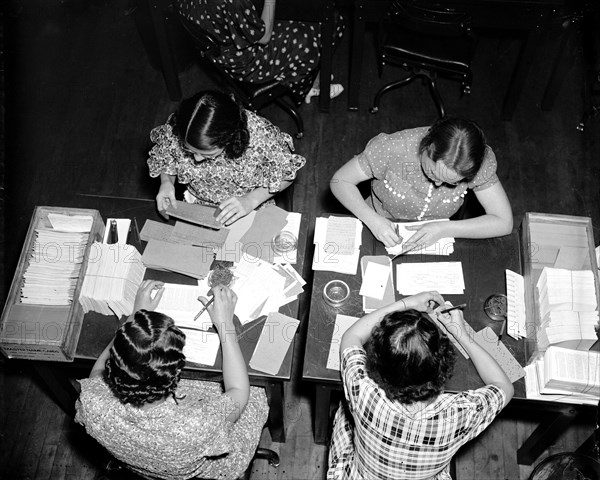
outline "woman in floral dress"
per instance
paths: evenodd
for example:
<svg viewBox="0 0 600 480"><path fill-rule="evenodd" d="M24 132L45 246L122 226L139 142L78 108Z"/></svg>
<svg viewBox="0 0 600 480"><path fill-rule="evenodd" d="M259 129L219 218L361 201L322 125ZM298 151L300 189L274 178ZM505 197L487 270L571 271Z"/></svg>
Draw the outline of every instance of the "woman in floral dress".
<svg viewBox="0 0 600 480"><path fill-rule="evenodd" d="M274 203L271 197L291 185L299 169L303 167L306 161L302 156L295 154L291 136L256 114L243 108L233 97L218 91L201 92L182 102L177 113L170 116L166 124L157 127L152 130L150 137L155 144L150 152L148 163L151 177L160 177L161 185L156 200L159 211L164 214L168 206L175 204L175 180L188 186L183 198L188 202L218 206L220 210L217 220L225 225L229 225L267 202Z"/></svg>

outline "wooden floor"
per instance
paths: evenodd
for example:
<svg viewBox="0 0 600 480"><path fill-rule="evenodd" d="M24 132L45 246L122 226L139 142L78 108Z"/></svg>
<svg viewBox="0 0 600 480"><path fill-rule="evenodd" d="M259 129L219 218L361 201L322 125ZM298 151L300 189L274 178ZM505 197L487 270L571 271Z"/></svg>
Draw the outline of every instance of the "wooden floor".
<svg viewBox="0 0 600 480"><path fill-rule="evenodd" d="M7 2L5 52L7 92L5 204L6 208L4 252L6 277L1 291L4 299L34 205L93 205L95 196L128 197L151 203L159 185L148 177L145 161L150 128L164 121L177 105L169 100L160 74L150 67L126 0L15 0ZM474 64L475 80L471 96L460 99L457 84L441 81L440 89L450 113L479 121L499 159L499 174L510 197L517 226L526 211L591 216L599 239L600 211L600 122L592 123L582 134L575 129L582 112L582 72L580 51L569 52L577 58L552 112L541 111L539 105L557 42L554 34L548 34L531 72L512 122L500 121L500 109L519 44L516 38L485 36L480 39ZM26 362L0 363L0 479L86 480L95 478L101 464L102 450L56 406L32 375ZM375 134L430 124L435 118L435 110L426 88L416 83L390 94L377 116L368 114L367 107L379 82L369 35L363 75L363 92L359 112L347 112L345 95L333 101L330 114L319 113L316 102L301 108L307 130L304 138L296 143L297 151L308 159L294 187L294 208L312 218L322 212L340 210L328 190L328 181L335 169L362 149ZM302 383L296 375L286 391L287 443L272 445L266 432L262 443L279 451L282 465L277 470L257 461L252 479L325 479L327 448L312 443L311 387ZM516 449L537 425L537 416L525 418L503 414L488 430L457 454L457 479L526 479L533 468L516 463ZM584 418L568 428L542 456L576 449L593 431L593 418ZM194 66L180 76L185 95L214 84ZM335 57L335 78L347 86L348 41L346 37ZM284 130L293 132L293 122L274 106L261 112ZM106 211L103 217L127 214L122 211ZM384 79L393 78L394 71L387 71Z"/></svg>

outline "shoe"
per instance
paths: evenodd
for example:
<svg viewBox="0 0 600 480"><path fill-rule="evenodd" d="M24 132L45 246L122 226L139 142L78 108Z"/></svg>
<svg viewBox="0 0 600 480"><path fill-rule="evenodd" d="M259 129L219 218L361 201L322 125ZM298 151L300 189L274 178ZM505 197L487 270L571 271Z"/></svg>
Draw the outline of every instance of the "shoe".
<svg viewBox="0 0 600 480"><path fill-rule="evenodd" d="M340 84L331 84L330 87L330 99L336 98L338 96L344 91L344 87ZM309 104L313 96L320 96L320 89L316 88L311 88L309 92L305 98L305 103Z"/></svg>

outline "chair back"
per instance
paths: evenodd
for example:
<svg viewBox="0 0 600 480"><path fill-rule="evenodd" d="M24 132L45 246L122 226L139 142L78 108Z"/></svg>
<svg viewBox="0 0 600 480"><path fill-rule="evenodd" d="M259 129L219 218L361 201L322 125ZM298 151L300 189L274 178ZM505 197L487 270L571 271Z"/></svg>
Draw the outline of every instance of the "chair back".
<svg viewBox="0 0 600 480"><path fill-rule="evenodd" d="M391 23L422 34L447 37L461 36L469 33L472 25L472 19L469 14L440 6L425 6L419 5L409 0L393 0L388 10L383 19L383 23Z"/></svg>

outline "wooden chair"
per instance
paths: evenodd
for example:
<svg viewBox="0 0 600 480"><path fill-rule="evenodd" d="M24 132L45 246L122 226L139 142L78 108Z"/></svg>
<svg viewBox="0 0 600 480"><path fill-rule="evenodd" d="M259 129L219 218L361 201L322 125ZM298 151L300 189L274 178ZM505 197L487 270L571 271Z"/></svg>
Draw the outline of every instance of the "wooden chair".
<svg viewBox="0 0 600 480"><path fill-rule="evenodd" d="M381 97L392 90L406 85L420 77L428 86L441 118L445 116L445 106L436 85L437 76L460 80L462 94L470 93L472 78L471 63L473 55L474 40L470 33L471 18L468 14L440 7L423 7L406 0L393 0L388 11L380 21L378 46L379 76L381 77L384 64L402 67L410 73L407 77L392 82L380 88L376 94L371 113L376 113L379 109Z"/></svg>
<svg viewBox="0 0 600 480"><path fill-rule="evenodd" d="M304 126L302 118L297 109L304 101L290 89L276 80L273 80L259 84L241 81L234 79L214 60L221 55L221 46L217 39L198 25L182 15L178 15L180 21L195 47L202 57L207 60L221 77L235 92L248 109L257 112L270 103L275 103L293 118L297 127L296 138L301 138L304 133ZM284 97L290 98L293 103L286 101Z"/></svg>
<svg viewBox="0 0 600 480"><path fill-rule="evenodd" d="M95 480L159 480L158 477L150 477L142 476L130 470L126 464L112 457L110 457L106 463L102 472L97 476ZM253 462L257 459L266 459L272 467L278 467L280 462L278 454L272 450L258 447L256 451L251 463L246 470L244 477L245 480L249 480Z"/></svg>

